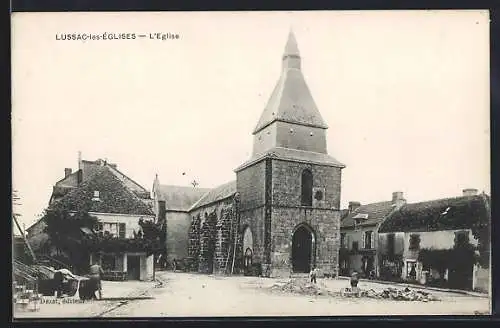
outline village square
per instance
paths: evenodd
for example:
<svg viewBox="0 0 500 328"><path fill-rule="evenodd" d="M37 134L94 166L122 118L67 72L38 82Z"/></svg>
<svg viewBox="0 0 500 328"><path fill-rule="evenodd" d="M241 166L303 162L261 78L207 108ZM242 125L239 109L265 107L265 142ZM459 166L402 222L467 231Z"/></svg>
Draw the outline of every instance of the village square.
<svg viewBox="0 0 500 328"><path fill-rule="evenodd" d="M251 155L234 170L235 179L214 188L168 184L169 177L157 175L151 178L151 189L139 184L111 159L87 158L79 152L75 170L70 163L60 169L60 179L54 183L49 203L41 218L24 230L14 216L13 286L15 318L65 317L288 316L490 314L490 196L474 186L458 189L453 197L408 202L404 193L396 189L378 202L364 204L352 199L346 209L341 206L341 174L348 166L327 151L327 123L322 117L302 72L302 60L295 34L290 30L281 60L281 73L269 100L253 130Z"/></svg>

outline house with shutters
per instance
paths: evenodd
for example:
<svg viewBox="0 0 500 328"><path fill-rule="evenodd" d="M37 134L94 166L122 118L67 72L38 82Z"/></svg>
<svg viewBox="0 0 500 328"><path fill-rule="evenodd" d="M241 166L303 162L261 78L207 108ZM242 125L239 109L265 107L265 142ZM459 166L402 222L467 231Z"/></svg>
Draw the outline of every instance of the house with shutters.
<svg viewBox="0 0 500 328"><path fill-rule="evenodd" d="M96 235L110 237L107 244L113 251L102 249L95 249L88 252L88 267L93 263L99 263L109 279L150 280L153 275L153 255L146 252L141 248L139 242L135 248L134 243L130 242L130 246L120 248L118 244L126 244L128 240L134 240L140 238L142 231L139 221L157 221L152 206L153 202L148 191L118 169L116 164L108 163L104 160L89 161L79 158L78 170L74 173L71 168L66 168L64 177L54 185L47 211L63 210L70 214L84 212L96 218L98 222L93 229L82 229L82 235ZM38 253L45 253L50 256L55 254L48 237L44 230L46 224L43 216L39 221L27 229L28 239ZM115 242L118 247L112 247ZM84 271L86 268L78 268Z"/></svg>
<svg viewBox="0 0 500 328"><path fill-rule="evenodd" d="M462 196L405 204L390 214L380 226L378 235L379 271L382 279L391 280L407 281L417 283L458 289L475 290L486 292L490 290L490 275L489 270L490 248L490 224L491 220L490 199L485 193L478 194L476 189L465 189Z"/></svg>
<svg viewBox="0 0 500 328"><path fill-rule="evenodd" d="M342 219L340 228L341 236L339 255L340 275L344 275L349 276L354 270L364 277L369 277L371 272L378 278L378 258L377 254L378 246L378 230L381 224L387 217L390 214L406 202L402 192L394 192L391 201L386 201L362 205L358 202L353 201L349 202L349 206Z"/></svg>

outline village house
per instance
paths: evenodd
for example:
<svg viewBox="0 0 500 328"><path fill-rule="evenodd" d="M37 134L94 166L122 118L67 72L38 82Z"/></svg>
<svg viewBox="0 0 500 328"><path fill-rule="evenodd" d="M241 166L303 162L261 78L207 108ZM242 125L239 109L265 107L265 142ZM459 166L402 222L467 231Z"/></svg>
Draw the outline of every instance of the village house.
<svg viewBox="0 0 500 328"><path fill-rule="evenodd" d="M362 205L358 202L351 201L346 214L343 218L341 224L341 245L339 253L340 261L340 275L350 275L354 270L364 277L379 277L377 252L378 246L378 229L387 216L406 203L402 192L395 192L391 195L393 200Z"/></svg>
<svg viewBox="0 0 500 328"><path fill-rule="evenodd" d="M459 289L489 291L489 240L484 240L479 244L477 231L482 231L482 237L489 235L489 224L490 220L489 197L483 193L478 195L476 189L465 189L461 197L432 200L423 202L406 204L390 214L379 228L379 256L380 274L383 279L404 281L441 286ZM476 261L478 254L487 259L480 264ZM478 245L480 250L475 250Z"/></svg>
<svg viewBox="0 0 500 328"><path fill-rule="evenodd" d="M141 227L138 220L155 220L155 215L152 208L153 203L148 191L119 170L115 164L108 163L104 160L91 161L83 160L79 157L78 170L74 173L71 168L66 168L64 177L54 185L47 211L64 210L69 213L84 212L98 219L98 224L91 230L82 228L81 235L82 239L87 235L95 235L111 237L108 246L114 244L125 244L141 235ZM153 254L147 254L139 245L137 247L131 246L121 249L118 245L114 251L99 250L89 251L87 263L84 267L78 265L72 266L75 271L84 271L92 263L98 262L106 273L105 278L109 279L150 280L153 275ZM27 229L29 242L40 256L50 257L56 255L56 250L50 242L49 237L44 230L47 225L43 217Z"/></svg>
<svg viewBox="0 0 500 328"><path fill-rule="evenodd" d="M327 154L326 131L328 127L322 118L304 78L300 54L294 35L290 32L281 61L281 74L266 106L253 132L254 143L252 157L235 169L236 181L226 183L207 192L186 211L196 193L195 189L183 189L183 206L176 212L173 200L168 195L181 187L170 186L170 191L155 182L154 193L156 213L160 213L164 201L167 214L167 236L176 240L166 241L168 258L186 256L182 249L187 239L187 259L192 263L191 270L205 273L237 271L268 276L288 276L294 273L308 273L315 265L321 273L334 276L338 274L338 252L340 240L340 214L341 170L346 166Z"/></svg>

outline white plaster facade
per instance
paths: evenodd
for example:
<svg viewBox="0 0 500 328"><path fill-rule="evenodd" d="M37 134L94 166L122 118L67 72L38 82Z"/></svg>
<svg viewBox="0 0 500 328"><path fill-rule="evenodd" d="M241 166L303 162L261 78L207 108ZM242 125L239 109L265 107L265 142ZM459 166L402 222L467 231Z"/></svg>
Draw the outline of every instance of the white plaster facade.
<svg viewBox="0 0 500 328"><path fill-rule="evenodd" d="M132 279L148 281L153 279L154 271L153 255L147 256L145 252L126 252L128 253L93 255L91 254L90 263L98 262L102 267L102 260L104 256L110 256L114 257L114 268L110 271L122 272ZM155 216L135 215L123 214L101 213L90 212L89 214L97 217L98 221L103 224L104 231L112 230L110 232L114 235L118 236L118 231L112 228L114 224L125 224L125 238L134 238L134 232L137 233L141 230L139 223L139 219L150 220L155 220ZM138 271L138 275L133 275L128 272L130 268L128 258L135 256L139 256Z"/></svg>

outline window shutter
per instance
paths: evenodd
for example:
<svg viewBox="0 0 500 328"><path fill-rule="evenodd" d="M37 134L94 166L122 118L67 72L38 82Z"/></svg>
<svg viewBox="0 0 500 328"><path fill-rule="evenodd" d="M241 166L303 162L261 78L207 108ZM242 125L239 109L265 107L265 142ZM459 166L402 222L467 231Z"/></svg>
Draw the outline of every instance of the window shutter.
<svg viewBox="0 0 500 328"><path fill-rule="evenodd" d="M362 235L362 247L363 249L366 248L366 232L363 232Z"/></svg>
<svg viewBox="0 0 500 328"><path fill-rule="evenodd" d="M346 248L349 249L351 248L350 237L350 235L347 235L346 238Z"/></svg>
<svg viewBox="0 0 500 328"><path fill-rule="evenodd" d="M371 248L374 249L375 247L375 233L373 232L371 232Z"/></svg>
<svg viewBox="0 0 500 328"><path fill-rule="evenodd" d="M126 236L126 224L124 223L119 223L119 237L121 238L125 238Z"/></svg>

